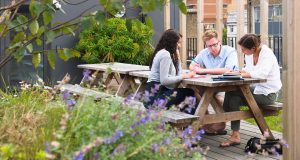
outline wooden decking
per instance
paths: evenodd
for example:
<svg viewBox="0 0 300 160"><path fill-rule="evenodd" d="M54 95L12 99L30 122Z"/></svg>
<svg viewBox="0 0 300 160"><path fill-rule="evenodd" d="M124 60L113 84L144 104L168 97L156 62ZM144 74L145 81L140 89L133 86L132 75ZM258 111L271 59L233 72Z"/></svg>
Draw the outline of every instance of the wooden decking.
<svg viewBox="0 0 300 160"><path fill-rule="evenodd" d="M200 144L204 146L204 147L209 146L209 149L210 148L205 156L206 160L247 160L251 159L262 160L277 160L282 159L282 156L280 156L270 155L266 157L261 155L255 154L251 156L244 152L244 149L247 142L251 137L259 137L262 135L261 134L258 127L244 121L241 121L241 145L233 146L232 147L220 148L219 145L222 141L226 140L230 133L230 123L227 123L226 130L227 128L228 133L227 135L221 136L220 135L216 136L208 136L204 135L201 140ZM282 138L282 134L278 132L273 131L273 134L275 138Z"/></svg>

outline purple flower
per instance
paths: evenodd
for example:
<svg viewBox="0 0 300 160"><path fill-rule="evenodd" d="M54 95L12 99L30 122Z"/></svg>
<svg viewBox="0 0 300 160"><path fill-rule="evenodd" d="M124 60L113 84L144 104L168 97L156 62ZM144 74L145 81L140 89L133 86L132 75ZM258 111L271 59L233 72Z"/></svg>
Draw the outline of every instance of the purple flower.
<svg viewBox="0 0 300 160"><path fill-rule="evenodd" d="M64 90L62 93L62 97L64 101L68 100L68 99L70 96L70 92L68 90Z"/></svg>
<svg viewBox="0 0 300 160"><path fill-rule="evenodd" d="M193 127L189 126L182 132L182 137L185 138L189 137L192 133L192 128Z"/></svg>
<svg viewBox="0 0 300 160"><path fill-rule="evenodd" d="M134 97L135 100L141 100L142 96L141 92L138 92Z"/></svg>
<svg viewBox="0 0 300 160"><path fill-rule="evenodd" d="M114 149L113 154L115 155L119 153L127 151L126 150L126 146L124 144L120 144Z"/></svg>
<svg viewBox="0 0 300 160"><path fill-rule="evenodd" d="M155 143L156 144L152 144L152 146L151 146L153 151L156 152L158 151L159 147L159 145Z"/></svg>
<svg viewBox="0 0 300 160"><path fill-rule="evenodd" d="M167 100L163 99L156 99L154 102L154 106L156 106L161 109L165 109L166 108Z"/></svg>
<svg viewBox="0 0 300 160"><path fill-rule="evenodd" d="M113 135L111 138L111 141L114 143L122 137L124 136L124 135L123 131L117 130Z"/></svg>
<svg viewBox="0 0 300 160"><path fill-rule="evenodd" d="M205 134L205 130L203 129L201 129L196 132L198 133L196 134L201 135Z"/></svg>
<svg viewBox="0 0 300 160"><path fill-rule="evenodd" d="M106 144L110 144L111 143L111 139L109 138L104 138L103 143Z"/></svg>
<svg viewBox="0 0 300 160"><path fill-rule="evenodd" d="M74 160L83 160L84 156L83 152L80 152L75 158L74 156Z"/></svg>
<svg viewBox="0 0 300 160"><path fill-rule="evenodd" d="M50 145L47 141L45 144L45 152L48 153L50 152Z"/></svg>
<svg viewBox="0 0 300 160"><path fill-rule="evenodd" d="M91 75L90 77L91 71L89 69L85 69L87 70L84 70L83 75L83 81L88 81L92 79Z"/></svg>
<svg viewBox="0 0 300 160"><path fill-rule="evenodd" d="M70 106L74 106L76 104L76 100L74 99L71 99L67 100L67 105Z"/></svg>
<svg viewBox="0 0 300 160"><path fill-rule="evenodd" d="M134 96L133 98L133 94L128 95L124 100L123 103L125 104L129 104L129 102L133 100Z"/></svg>
<svg viewBox="0 0 300 160"><path fill-rule="evenodd" d="M171 143L171 140L168 136L164 141L165 144L168 145Z"/></svg>
<svg viewBox="0 0 300 160"><path fill-rule="evenodd" d="M154 86L154 90L158 91L159 90L161 85L159 84L155 84Z"/></svg>
<svg viewBox="0 0 300 160"><path fill-rule="evenodd" d="M187 148L191 148L192 147L192 143L190 139L186 139L184 140L184 144Z"/></svg>
<svg viewBox="0 0 300 160"><path fill-rule="evenodd" d="M100 158L100 154L98 153L94 153L93 155L93 159L96 160L98 160Z"/></svg>

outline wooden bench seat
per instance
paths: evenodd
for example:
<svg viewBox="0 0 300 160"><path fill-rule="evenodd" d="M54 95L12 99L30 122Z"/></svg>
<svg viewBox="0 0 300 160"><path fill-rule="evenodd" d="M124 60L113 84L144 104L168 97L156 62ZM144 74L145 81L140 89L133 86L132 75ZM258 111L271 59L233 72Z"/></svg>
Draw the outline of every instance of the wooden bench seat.
<svg viewBox="0 0 300 160"><path fill-rule="evenodd" d="M258 107L265 109L266 110L271 110L278 111L282 110L283 104L279 102L275 102L275 104L261 106Z"/></svg>
<svg viewBox="0 0 300 160"><path fill-rule="evenodd" d="M78 85L66 84L65 84L61 86L60 90L67 90L72 93L78 94L79 95L90 96L96 98L94 99L109 98L114 97L113 100L116 100L123 103L124 99L123 97L116 96L102 92L82 87ZM163 112L163 121L168 122L173 126L185 126L189 124L191 124L191 122L198 119L198 116L196 116L177 111L168 110ZM142 102L131 100L128 105L129 107L134 109L145 110L145 108Z"/></svg>

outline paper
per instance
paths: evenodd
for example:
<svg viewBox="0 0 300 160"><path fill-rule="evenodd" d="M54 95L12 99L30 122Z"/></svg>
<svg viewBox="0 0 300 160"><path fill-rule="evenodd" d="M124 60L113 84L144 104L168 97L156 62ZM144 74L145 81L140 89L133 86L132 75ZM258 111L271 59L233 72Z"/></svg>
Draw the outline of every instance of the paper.
<svg viewBox="0 0 300 160"><path fill-rule="evenodd" d="M193 78L205 78L205 75L194 75Z"/></svg>

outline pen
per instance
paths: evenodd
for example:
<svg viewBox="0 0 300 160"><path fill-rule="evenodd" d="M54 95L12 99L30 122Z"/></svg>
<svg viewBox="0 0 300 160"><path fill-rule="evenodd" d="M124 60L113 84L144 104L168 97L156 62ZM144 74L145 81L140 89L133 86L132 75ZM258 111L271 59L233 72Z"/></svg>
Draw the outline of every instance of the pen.
<svg viewBox="0 0 300 160"><path fill-rule="evenodd" d="M236 66L234 65L232 70L235 71Z"/></svg>
<svg viewBox="0 0 300 160"><path fill-rule="evenodd" d="M196 62L194 63L199 64L195 59L194 57L191 61Z"/></svg>

